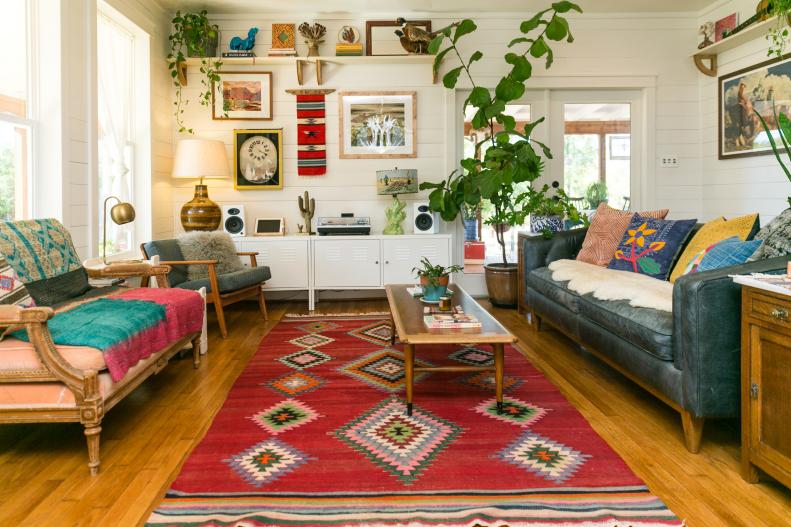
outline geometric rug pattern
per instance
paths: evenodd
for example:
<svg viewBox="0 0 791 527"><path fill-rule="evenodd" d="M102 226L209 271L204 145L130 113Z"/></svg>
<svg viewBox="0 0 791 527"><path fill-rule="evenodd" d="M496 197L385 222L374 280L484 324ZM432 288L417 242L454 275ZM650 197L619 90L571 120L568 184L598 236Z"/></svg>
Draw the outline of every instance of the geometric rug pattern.
<svg viewBox="0 0 791 527"><path fill-rule="evenodd" d="M157 527L262 526L279 525L456 527L495 526L655 527L681 524L549 380L512 345L505 348L506 397L498 415L490 372L421 372L414 387L412 416L405 413L402 344L390 345L388 316L372 317L288 317L271 328L234 383L208 430L185 460L175 481L146 524ZM491 364L493 357L490 346L418 345L415 352L418 365L454 366Z"/></svg>

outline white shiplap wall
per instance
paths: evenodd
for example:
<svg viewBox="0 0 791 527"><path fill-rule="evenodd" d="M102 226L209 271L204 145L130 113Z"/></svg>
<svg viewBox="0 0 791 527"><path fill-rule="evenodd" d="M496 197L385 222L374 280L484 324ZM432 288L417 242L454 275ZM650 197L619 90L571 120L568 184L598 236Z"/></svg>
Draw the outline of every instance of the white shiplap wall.
<svg viewBox="0 0 791 527"><path fill-rule="evenodd" d="M674 217L698 217L701 210L701 191L698 106L698 74L687 55L696 44L697 19L692 15L586 14L571 20L576 42L556 46L556 65L546 74L537 66L532 88L559 88L644 87L647 101L645 138L648 157L642 176L646 187L644 206L669 207ZM188 125L193 127L197 136L220 139L226 143L230 160L233 128L275 127L284 129L285 187L280 191L234 191L232 181L209 181L211 198L221 204L244 203L248 220L258 216L284 216L292 229L300 219L295 198L307 189L317 201L317 215L335 215L347 211L372 216L375 228L382 229L387 198L375 196L375 170L395 167L418 168L420 180L439 180L453 168L459 132L453 114L455 97L440 85L431 85L429 66L405 65L328 65L323 86L344 90L416 90L418 94L418 158L399 160L338 160L338 114L336 93L327 97L328 175L320 177L298 177L296 173L295 120L295 99L283 90L298 87L292 66L264 66L248 69L271 69L274 79L274 121L211 121L210 110L198 105L195 99L201 78L191 69L185 93L193 99L185 114ZM519 22L532 14L528 12L509 15L470 14L480 27L465 47L482 50L486 58L474 66L482 83L493 86L504 69L502 58L508 41L517 35ZM272 22L314 20L307 14L269 16L261 13L248 15L218 15L211 18L221 25L223 50L229 39L255 25L259 30L255 52L264 56L271 41ZM335 38L339 27L348 23L362 29L365 19L386 19L398 16L361 14L359 19L320 17L315 18L328 27L327 41L322 47L322 54L333 55ZM175 181L171 209L174 230L180 230L178 215L181 205L192 197L193 181ZM657 157L674 153L681 157L681 167L674 169L658 169ZM436 29L456 19L416 15L412 18L431 18ZM314 71L309 67L305 87L315 87ZM306 53L305 45L298 40L300 56ZM174 126L173 143L180 138Z"/></svg>
<svg viewBox="0 0 791 527"><path fill-rule="evenodd" d="M718 160L718 79L700 74L700 112L702 175L702 214L707 219L722 215L729 217L756 212L760 213L761 223L765 224L787 207L786 197L791 193L791 185L772 155L724 160ZM768 41L761 37L718 56L718 76L725 75L767 60ZM701 13L699 23L714 21L733 12L739 12L740 22L755 14L755 3L751 0L729 0L715 3L710 10Z"/></svg>

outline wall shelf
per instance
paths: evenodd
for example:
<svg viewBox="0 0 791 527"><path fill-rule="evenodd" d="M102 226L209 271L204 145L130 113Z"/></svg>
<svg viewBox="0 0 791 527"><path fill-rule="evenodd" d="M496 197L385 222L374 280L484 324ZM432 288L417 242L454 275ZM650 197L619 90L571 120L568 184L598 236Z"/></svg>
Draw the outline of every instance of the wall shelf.
<svg viewBox="0 0 791 527"><path fill-rule="evenodd" d="M433 72L434 55L398 55L396 56L327 56L305 57L271 57L267 56L253 57L230 57L226 58L214 57L209 59L213 61L221 60L224 66L278 65L283 66L294 65L297 69L298 83L302 85L302 68L307 65L316 65L318 85L322 84L321 72L323 65L329 64L348 65L405 64L425 64L432 69L432 82L437 82ZM187 84L186 72L188 67L199 67L203 59L191 57L179 64L178 71L179 82L183 85Z"/></svg>
<svg viewBox="0 0 791 527"><path fill-rule="evenodd" d="M768 33L771 26L777 24L777 18L773 17L764 21L756 23L746 28L741 31L723 39L695 52L692 56L693 61L700 72L708 76L717 77L717 58L719 54L730 50L755 39L763 37ZM708 61L709 65L707 67L704 61Z"/></svg>

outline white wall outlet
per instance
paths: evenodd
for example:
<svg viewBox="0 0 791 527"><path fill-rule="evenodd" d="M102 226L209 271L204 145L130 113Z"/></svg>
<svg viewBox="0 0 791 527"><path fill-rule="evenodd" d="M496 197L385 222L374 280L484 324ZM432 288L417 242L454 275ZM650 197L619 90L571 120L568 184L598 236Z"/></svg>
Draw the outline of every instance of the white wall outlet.
<svg viewBox="0 0 791 527"><path fill-rule="evenodd" d="M660 164L661 168L679 168L679 160L677 155L673 154L665 155L660 157Z"/></svg>

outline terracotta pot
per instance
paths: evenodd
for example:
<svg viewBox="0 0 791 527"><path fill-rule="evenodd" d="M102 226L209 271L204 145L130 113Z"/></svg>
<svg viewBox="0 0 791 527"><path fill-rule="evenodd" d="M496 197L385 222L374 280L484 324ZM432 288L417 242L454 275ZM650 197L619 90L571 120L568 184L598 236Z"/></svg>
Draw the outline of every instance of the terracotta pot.
<svg viewBox="0 0 791 527"><path fill-rule="evenodd" d="M486 283L490 300L493 305L500 307L516 307L517 303L518 289L518 270L516 264L493 263L484 265Z"/></svg>
<svg viewBox="0 0 791 527"><path fill-rule="evenodd" d="M423 290L423 298L428 301L438 301L440 297L444 296L447 292L447 288L449 281L449 275L445 275L440 277L436 277L434 281L436 285L429 285L429 278L424 276L420 276L420 283Z"/></svg>

